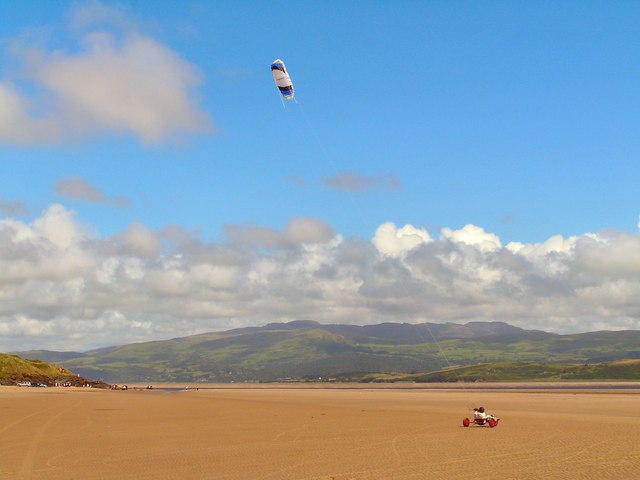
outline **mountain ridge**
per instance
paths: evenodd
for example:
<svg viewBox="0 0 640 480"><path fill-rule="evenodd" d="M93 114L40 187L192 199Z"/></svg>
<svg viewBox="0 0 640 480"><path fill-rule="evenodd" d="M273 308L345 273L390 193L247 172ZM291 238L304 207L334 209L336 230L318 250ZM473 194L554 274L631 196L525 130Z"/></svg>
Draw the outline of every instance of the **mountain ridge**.
<svg viewBox="0 0 640 480"><path fill-rule="evenodd" d="M323 324L306 319L285 323L272 323L259 327L248 327L155 341L100 348L85 352L68 352L26 351L15 353L28 358L55 359L85 376L116 382L149 381L201 381L206 382L255 381L273 381L279 379L301 379L343 375L348 372L375 373L399 373L426 372L493 362L526 362L589 363L640 358L640 331L609 331L562 335L538 330L527 330L502 322L480 322L433 324L384 323L373 325Z"/></svg>

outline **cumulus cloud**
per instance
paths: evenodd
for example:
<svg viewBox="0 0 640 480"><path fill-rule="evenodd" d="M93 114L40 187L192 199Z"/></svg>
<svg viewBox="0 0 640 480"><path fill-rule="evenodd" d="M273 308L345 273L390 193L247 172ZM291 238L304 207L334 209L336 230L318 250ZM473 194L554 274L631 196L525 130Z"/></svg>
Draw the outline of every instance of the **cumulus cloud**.
<svg viewBox="0 0 640 480"><path fill-rule="evenodd" d="M402 257L415 248L421 245L432 241L428 231L424 229L418 229L409 224L399 229L392 222L387 222L378 227L372 241L381 254L396 257Z"/></svg>
<svg viewBox="0 0 640 480"><path fill-rule="evenodd" d="M147 35L135 31L122 11L94 2L84 9L76 12L75 21L76 25L91 25L101 18L105 24L117 24L119 28L93 30L83 34L78 40L78 47L68 51L48 51L28 46L18 49L24 70L19 77L27 79L22 84L0 81L0 141L22 144L36 144L82 138L105 133L132 134L145 143L161 142L180 134L205 132L212 128L209 115L200 109L195 98L195 91L201 81L201 76L196 68L166 46Z"/></svg>
<svg viewBox="0 0 640 480"><path fill-rule="evenodd" d="M37 238L43 239L60 249L65 249L79 243L84 237L81 227L75 221L74 214L58 204L54 204L47 210L45 214L34 222L34 226L33 235Z"/></svg>
<svg viewBox="0 0 640 480"><path fill-rule="evenodd" d="M444 239L459 243L463 243L477 248L482 251L488 252L498 250L502 248L502 245L499 238L494 234L485 232L483 228L469 224L458 230L452 230L448 228L442 228L441 238Z"/></svg>
<svg viewBox="0 0 640 480"><path fill-rule="evenodd" d="M95 230L80 223L74 212L60 205L52 205L30 224L12 217L0 220L0 351L34 348L83 349L113 344L173 337L226 328L305 318L322 322L371 324L385 321L408 322L465 322L475 320L501 320L523 327L560 332L640 328L640 236L616 231L606 231L569 237L555 236L539 243L511 242L504 246L498 236L472 224L458 229L443 228L436 235L412 225L397 226L390 222L380 225L372 239L342 238L329 224L314 218L294 218L281 230L255 226L228 226L224 242L203 242L196 233L173 225L156 231L136 222L111 237L97 238L90 233Z"/></svg>
<svg viewBox="0 0 640 480"><path fill-rule="evenodd" d="M57 181L55 187L55 193L60 196L67 199L85 201L91 203L110 205L121 207L126 207L130 205L130 200L124 196L117 196L109 197L100 189L92 185L81 177L66 177Z"/></svg>
<svg viewBox="0 0 640 480"><path fill-rule="evenodd" d="M354 193L358 193L373 189L390 190L388 191L398 190L400 187L400 181L396 175L392 173L378 176L368 176L352 172L344 172L331 177L326 177L321 180L325 187L332 189L345 191Z"/></svg>

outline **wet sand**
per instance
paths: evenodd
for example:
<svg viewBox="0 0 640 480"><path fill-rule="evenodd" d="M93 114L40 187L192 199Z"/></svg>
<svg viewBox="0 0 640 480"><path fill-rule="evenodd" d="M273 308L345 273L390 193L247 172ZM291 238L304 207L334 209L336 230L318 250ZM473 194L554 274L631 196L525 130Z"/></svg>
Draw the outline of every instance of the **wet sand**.
<svg viewBox="0 0 640 480"><path fill-rule="evenodd" d="M232 479L270 480L283 479L333 480L372 479L640 479L640 391L572 390L568 391L466 390L369 388L230 388L194 391L144 390L113 391L73 388L0 388L0 479ZM501 417L499 427L462 427L462 420L476 404Z"/></svg>

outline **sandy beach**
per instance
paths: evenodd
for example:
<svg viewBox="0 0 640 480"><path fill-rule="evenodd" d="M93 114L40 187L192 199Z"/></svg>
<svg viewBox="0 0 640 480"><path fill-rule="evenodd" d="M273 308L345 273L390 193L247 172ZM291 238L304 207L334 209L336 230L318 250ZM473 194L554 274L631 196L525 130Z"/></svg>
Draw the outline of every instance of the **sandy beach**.
<svg viewBox="0 0 640 480"><path fill-rule="evenodd" d="M378 388L262 388L238 388L187 390L145 390L111 391L75 388L0 388L0 479L163 479L184 478L273 480L280 479L332 480L363 479L640 479L640 391L575 390L555 391L408 389ZM483 405L502 419L497 428L462 427L462 420L474 405Z"/></svg>

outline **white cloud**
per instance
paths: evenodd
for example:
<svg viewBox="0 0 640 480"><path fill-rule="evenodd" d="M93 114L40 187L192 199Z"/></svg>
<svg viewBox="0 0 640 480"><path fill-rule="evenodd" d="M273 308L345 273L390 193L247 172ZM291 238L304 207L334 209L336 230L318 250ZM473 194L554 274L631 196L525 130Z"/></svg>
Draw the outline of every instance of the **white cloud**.
<svg viewBox="0 0 640 480"><path fill-rule="evenodd" d="M195 234L173 227L155 231L136 223L110 238L96 238L86 233L93 230L79 223L74 213L59 205L51 205L32 224L13 219L0 220L0 350L36 348L87 349L97 346L187 335L205 331L303 318L324 322L349 323L503 320L519 326L561 332L600 329L640 328L640 236L608 230L566 238L555 236L540 244L511 243L503 247L499 237L471 224L459 230L443 229L436 240L425 230L409 225L398 228L392 223L381 224L371 242L342 238L327 224L314 218L295 218L281 231L263 227L229 227L227 242L205 244Z"/></svg>
<svg viewBox="0 0 640 480"><path fill-rule="evenodd" d="M605 231L598 235L585 236L576 241L575 254L575 261L576 267L579 271L603 278L611 278L636 277L640 271L640 236L613 231Z"/></svg>
<svg viewBox="0 0 640 480"><path fill-rule="evenodd" d="M62 135L62 119L58 120L51 115L41 116L29 113L28 106L29 100L20 94L13 85L0 82L0 142L21 144L38 143L47 143L59 139Z"/></svg>
<svg viewBox="0 0 640 480"><path fill-rule="evenodd" d="M233 266L204 264L191 266L189 274L194 285L204 288L226 289L230 289L236 286L239 272L237 267Z"/></svg>
<svg viewBox="0 0 640 480"><path fill-rule="evenodd" d="M44 215L34 223L35 229L35 233L40 237L50 242L55 246L61 249L64 249L78 243L84 236L81 229L75 221L74 214L64 208L62 205L55 204L48 208Z"/></svg>
<svg viewBox="0 0 640 480"><path fill-rule="evenodd" d="M87 238L84 227L76 222L73 214L60 205L54 204L47 209L40 218L31 224L27 224L9 219L0 221L0 243L1 247L0 258L0 285L5 284L19 292L27 283L30 289L40 281L49 288L47 282L54 282L59 288L63 286L57 282L80 278L94 267L95 254L85 248L84 242Z"/></svg>
<svg viewBox="0 0 640 480"><path fill-rule="evenodd" d="M374 244L380 253L394 257L400 257L406 254L413 249L432 240L426 229L418 229L409 224L399 229L390 221L379 226L375 233L372 243Z"/></svg>
<svg viewBox="0 0 640 480"><path fill-rule="evenodd" d="M160 253L161 245L160 238L152 231L140 223L134 223L128 226L126 231L121 234L115 236L111 245L122 255L127 255L135 257L152 257L156 256Z"/></svg>
<svg viewBox="0 0 640 480"><path fill-rule="evenodd" d="M167 47L150 37L129 29L122 31L93 30L79 38L79 48L72 51L44 51L24 47L20 50L25 69L22 76L29 81L18 85L0 81L0 140L8 143L35 144L82 138L112 132L134 135L146 143L158 143L185 133L201 133L211 129L210 117L198 107L194 94L202 79L197 69ZM81 15L76 12L76 23L88 24L102 15L107 23L125 24L125 14L96 2Z"/></svg>
<svg viewBox="0 0 640 480"><path fill-rule="evenodd" d="M297 217L288 222L284 234L287 243L296 244L309 244L325 242L333 238L334 234L333 228L328 224L313 218L301 217Z"/></svg>
<svg viewBox="0 0 640 480"><path fill-rule="evenodd" d="M441 234L441 239L447 239L454 242L466 244L478 248L480 251L487 252L499 250L502 246L500 240L495 234L487 233L480 227L469 224L458 230L452 230L448 228L443 228Z"/></svg>
<svg viewBox="0 0 640 480"><path fill-rule="evenodd" d="M24 336L35 337L51 336L54 331L54 322L50 321L41 321L21 315L16 315L12 322L4 323L0 323L0 335Z"/></svg>
<svg viewBox="0 0 640 480"><path fill-rule="evenodd" d="M529 256L541 256L543 257L553 253L562 254L569 254L574 250L577 238L578 237L570 237L568 240L559 235L554 235L540 244L525 244L518 242L510 242L505 248L515 253L525 254Z"/></svg>

